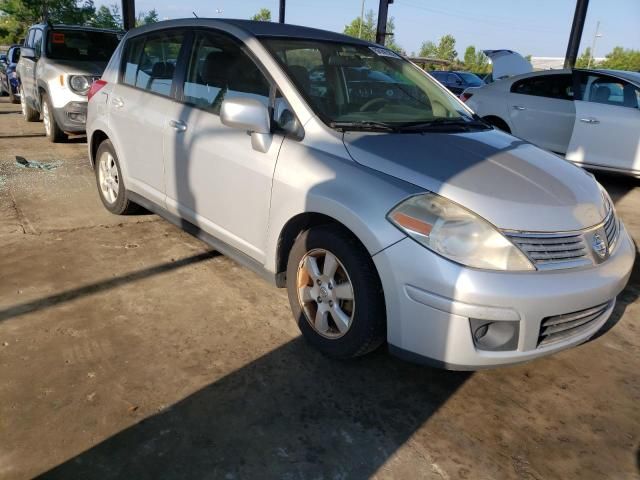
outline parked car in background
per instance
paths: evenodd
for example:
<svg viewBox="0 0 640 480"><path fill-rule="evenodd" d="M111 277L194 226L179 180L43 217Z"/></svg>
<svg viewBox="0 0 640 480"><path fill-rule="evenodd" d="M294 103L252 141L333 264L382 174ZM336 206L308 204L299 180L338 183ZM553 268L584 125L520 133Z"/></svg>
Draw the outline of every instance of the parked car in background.
<svg viewBox="0 0 640 480"><path fill-rule="evenodd" d="M325 354L340 358L363 355L387 341L393 354L447 368L472 369L522 362L580 344L597 332L607 320L631 272L636 250L607 193L588 173L546 151L501 132L480 119L418 67L384 47L336 33L279 23L207 19L184 19L156 23L128 31L101 78L92 85L89 95L87 130L89 152L101 201L110 212L123 215L141 205L168 219L286 289L294 316L305 338Z"/></svg>
<svg viewBox="0 0 640 480"><path fill-rule="evenodd" d="M9 95L9 100L13 103L19 103L19 82L16 70L16 66L19 59L20 51L20 45L12 45L8 50L3 59L0 59L0 93L5 93Z"/></svg>
<svg viewBox="0 0 640 480"><path fill-rule="evenodd" d="M466 90L460 97L479 115L499 128L546 149L564 156L567 160L586 167L622 173L640 177L640 73L605 70L590 70L576 69L531 72L496 81L484 87Z"/></svg>
<svg viewBox="0 0 640 480"><path fill-rule="evenodd" d="M484 85L485 83L482 79L475 74L470 72L452 71L431 71L430 74L437 80L452 92L459 95L461 93L467 88L472 87L478 87Z"/></svg>
<svg viewBox="0 0 640 480"><path fill-rule="evenodd" d="M27 121L38 121L41 113L47 137L54 142L62 141L67 138L67 133L81 133L85 132L87 96L91 83L100 77L122 34L117 31L66 25L37 24L29 28L17 67L18 76L20 80L20 97L23 115Z"/></svg>

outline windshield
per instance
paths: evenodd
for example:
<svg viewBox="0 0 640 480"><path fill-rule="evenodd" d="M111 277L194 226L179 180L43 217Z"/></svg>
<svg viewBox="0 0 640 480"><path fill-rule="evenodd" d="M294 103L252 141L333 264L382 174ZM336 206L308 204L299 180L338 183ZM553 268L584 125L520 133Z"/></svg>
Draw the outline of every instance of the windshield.
<svg viewBox="0 0 640 480"><path fill-rule="evenodd" d="M279 39L269 38L262 41L280 63L316 113L331 126L348 123L354 125L402 126L441 122L446 123L474 121L471 114L451 95L427 76L423 71L390 50L380 47L323 41L296 39Z"/></svg>
<svg viewBox="0 0 640 480"><path fill-rule="evenodd" d="M475 74L471 73L458 72L457 74L461 77L462 77L465 83L466 84L472 86L479 86L483 84L484 84L483 80Z"/></svg>
<svg viewBox="0 0 640 480"><path fill-rule="evenodd" d="M108 61L119 42L119 36L115 33L94 31L72 30L56 29L49 32L47 42L47 57L56 60L93 61Z"/></svg>

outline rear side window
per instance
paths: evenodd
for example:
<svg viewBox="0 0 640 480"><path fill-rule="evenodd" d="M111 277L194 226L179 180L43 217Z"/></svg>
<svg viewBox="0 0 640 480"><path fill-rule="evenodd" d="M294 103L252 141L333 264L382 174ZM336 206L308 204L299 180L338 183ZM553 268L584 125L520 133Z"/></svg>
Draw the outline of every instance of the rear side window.
<svg viewBox="0 0 640 480"><path fill-rule="evenodd" d="M179 31L169 31L133 39L128 42L125 53L123 83L145 90L165 96L170 96L172 83L177 62L184 38L184 33Z"/></svg>
<svg viewBox="0 0 640 480"><path fill-rule="evenodd" d="M218 115L223 99L238 96L256 98L268 106L270 86L269 82L249 56L234 42L225 36L212 33L201 33L196 36L187 71L186 79L183 89L184 102L212 111Z"/></svg>
<svg viewBox="0 0 640 480"><path fill-rule="evenodd" d="M558 74L554 75L544 75L527 78L514 83L511 88L511 92L520 94L567 100L573 100L574 96L572 75L568 74Z"/></svg>

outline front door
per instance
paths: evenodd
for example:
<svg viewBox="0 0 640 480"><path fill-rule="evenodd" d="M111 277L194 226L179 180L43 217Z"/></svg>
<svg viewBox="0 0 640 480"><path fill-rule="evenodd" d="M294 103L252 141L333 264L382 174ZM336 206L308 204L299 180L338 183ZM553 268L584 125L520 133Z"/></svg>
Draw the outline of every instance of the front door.
<svg viewBox="0 0 640 480"><path fill-rule="evenodd" d="M580 73L580 99L576 101L576 118L572 138L566 158L571 161L582 164L610 168L640 175L640 88L620 79L600 74Z"/></svg>
<svg viewBox="0 0 640 480"><path fill-rule="evenodd" d="M253 149L247 132L225 126L220 121L219 112L223 100L236 96L251 96L269 106L270 84L253 61L235 41L225 35L212 32L198 32L195 36L185 75L181 104L176 103L168 110L168 120L172 126L167 132L165 138L166 203L169 210L214 236L260 261L264 260L264 254L273 174L279 149L284 137L274 133L269 150L265 153Z"/></svg>
<svg viewBox="0 0 640 480"><path fill-rule="evenodd" d="M126 43L124 55L124 71L122 81L116 85L109 99L109 122L116 134L114 139L116 149L126 170L126 176L129 183L128 188L164 207L165 193L164 189L163 140L165 131L168 127L166 115L174 102L171 98L175 68L184 37L184 32L179 30L170 30L132 38Z"/></svg>

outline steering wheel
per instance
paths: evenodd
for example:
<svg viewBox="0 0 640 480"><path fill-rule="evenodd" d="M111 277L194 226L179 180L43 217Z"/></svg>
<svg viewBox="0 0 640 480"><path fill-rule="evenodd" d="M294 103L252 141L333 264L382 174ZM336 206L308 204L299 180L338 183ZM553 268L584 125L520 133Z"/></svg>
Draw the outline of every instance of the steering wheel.
<svg viewBox="0 0 640 480"><path fill-rule="evenodd" d="M368 101L359 108L360 113L361 112L365 112L370 111L375 109L371 108L379 104L381 106L377 109L383 108L382 107L388 103L389 103L389 100L385 98L377 97L379 98L375 98Z"/></svg>

